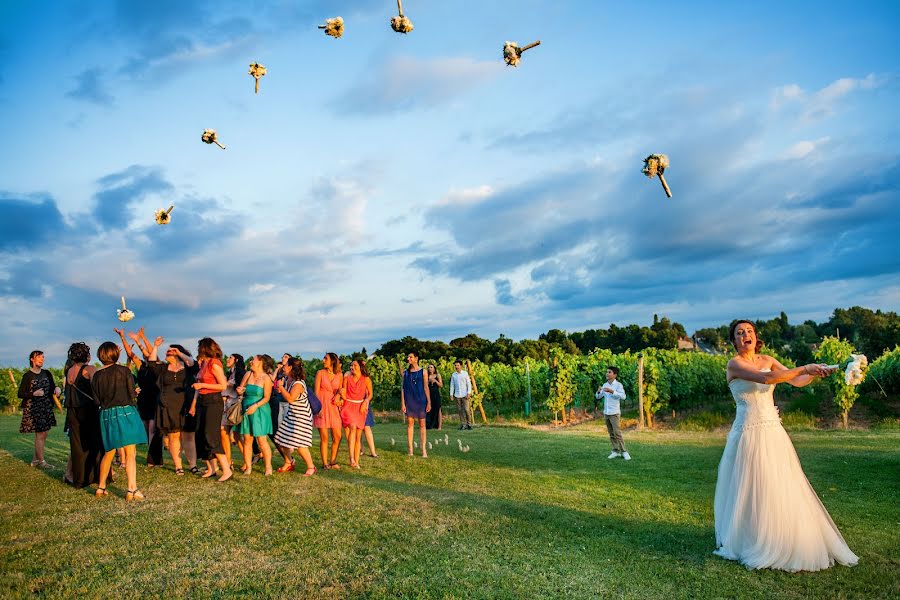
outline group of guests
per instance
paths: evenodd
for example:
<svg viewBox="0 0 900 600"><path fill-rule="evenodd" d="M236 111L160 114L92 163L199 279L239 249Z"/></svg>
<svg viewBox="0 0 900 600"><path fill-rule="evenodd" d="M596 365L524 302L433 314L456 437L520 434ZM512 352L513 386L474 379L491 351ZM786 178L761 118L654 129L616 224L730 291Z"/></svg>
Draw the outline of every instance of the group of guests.
<svg viewBox="0 0 900 600"><path fill-rule="evenodd" d="M364 360L353 360L345 372L338 354L325 353L322 368L315 374L313 389L308 389L303 361L285 353L279 363L265 353L246 359L238 353L225 357L219 345L209 336L198 341L195 358L182 344L166 344L162 336L150 341L143 328L131 333L116 329L121 345L107 340L96 350L101 367L91 365L91 347L79 341L69 347L62 391L44 365L44 354L36 349L29 357L30 368L23 377L18 392L23 412L20 433L35 433L34 467L52 468L44 457L44 444L50 428L56 425L52 399L64 396L70 454L63 481L77 488L95 485L97 497L108 495L107 486L112 480L114 461L125 470L127 484L126 501L145 498L137 484L136 445L148 443L147 466L161 467L167 450L176 475L192 474L226 483L237 469L249 475L257 462L262 462L265 475L295 471L297 455L303 461L305 477L318 472L311 452L314 430L318 430L321 469L339 469L338 456L342 439L347 439L350 468L359 469L364 437L371 457L377 456L372 428L375 424L371 406L373 386ZM423 370L416 353L410 352L402 379L401 408L406 417L408 453L413 456L415 424L419 425L422 457L427 457L426 429L443 427L439 393L444 383L433 364ZM461 428L471 429L471 381L458 360L451 381L451 395L461 407ZM273 472L273 445L285 462ZM232 446L237 445L241 466L232 465ZM118 364L123 350L127 360Z"/></svg>

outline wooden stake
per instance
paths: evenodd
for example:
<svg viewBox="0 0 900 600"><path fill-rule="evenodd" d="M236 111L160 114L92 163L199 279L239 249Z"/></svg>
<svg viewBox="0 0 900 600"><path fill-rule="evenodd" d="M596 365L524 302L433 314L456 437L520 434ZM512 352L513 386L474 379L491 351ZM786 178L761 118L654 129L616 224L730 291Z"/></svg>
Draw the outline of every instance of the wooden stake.
<svg viewBox="0 0 900 600"><path fill-rule="evenodd" d="M472 383L473 393L478 395L478 388L473 372L471 365L471 361L467 358L467 370L468 370L470 379ZM483 406L483 399L479 404L479 408L484 424L488 423L485 412Z"/></svg>
<svg viewBox="0 0 900 600"><path fill-rule="evenodd" d="M643 397L643 380L644 360L643 353L639 354L638 367L638 393L639 415L639 423L638 428L642 431L645 425Z"/></svg>

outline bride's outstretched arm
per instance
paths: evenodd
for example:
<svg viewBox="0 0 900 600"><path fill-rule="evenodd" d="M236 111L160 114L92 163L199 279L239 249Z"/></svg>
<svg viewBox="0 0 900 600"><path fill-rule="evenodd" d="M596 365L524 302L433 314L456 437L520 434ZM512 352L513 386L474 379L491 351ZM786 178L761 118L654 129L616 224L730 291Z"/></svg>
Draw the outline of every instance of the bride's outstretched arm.
<svg viewBox="0 0 900 600"><path fill-rule="evenodd" d="M808 384L813 378L826 375L831 371L823 365L815 364L805 365L791 369L787 369L776 360L772 358L772 363L769 367L771 371L760 371L735 358L729 361L727 368L727 380L740 379L768 385L789 382L795 385L799 385L793 381L799 378L800 386ZM804 381L805 376L810 379Z"/></svg>
<svg viewBox="0 0 900 600"><path fill-rule="evenodd" d="M786 381L786 382L795 387L803 387L811 383L816 379L820 377L831 373L833 369L829 369L824 365L817 365L807 365L801 368L805 369L807 366L811 368L805 372ZM780 372L789 371L786 367L773 357L771 368L773 372ZM825 372L821 375L812 374L812 367L822 367Z"/></svg>

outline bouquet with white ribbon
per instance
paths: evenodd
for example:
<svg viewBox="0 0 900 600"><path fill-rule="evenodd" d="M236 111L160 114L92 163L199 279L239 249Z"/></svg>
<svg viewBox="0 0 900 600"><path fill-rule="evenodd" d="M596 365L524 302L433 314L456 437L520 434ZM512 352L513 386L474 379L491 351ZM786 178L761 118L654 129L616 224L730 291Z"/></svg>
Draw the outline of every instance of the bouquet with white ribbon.
<svg viewBox="0 0 900 600"><path fill-rule="evenodd" d="M339 38L342 37L344 30L344 22L341 16L329 19L326 19L325 25L319 25L318 28L323 29L325 34L335 38Z"/></svg>
<svg viewBox="0 0 900 600"><path fill-rule="evenodd" d="M669 167L669 160L666 154L652 154L644 159L644 167L642 171L648 178L659 177L667 197L671 198L672 196L670 189L664 177L664 170Z"/></svg>
<svg viewBox="0 0 900 600"><path fill-rule="evenodd" d="M522 47L519 47L516 42L505 41L503 52L503 56L507 65L517 67L520 61L522 55L525 51L541 44L540 40Z"/></svg>
<svg viewBox="0 0 900 600"><path fill-rule="evenodd" d="M122 309L117 309L117 318L122 322L126 322L131 320L136 316L133 312L127 309L124 296L121 297L122 305Z"/></svg>
<svg viewBox="0 0 900 600"><path fill-rule="evenodd" d="M402 6L402 0L397 0L399 15L391 18L391 27L396 32L406 34L412 31L414 27L412 23L408 17L404 16Z"/></svg>
<svg viewBox="0 0 900 600"><path fill-rule="evenodd" d="M844 378L846 385L853 386L857 386L863 382L865 378L868 365L868 361L866 356L861 354L851 354L851 358L841 364L828 365L829 368L836 369L844 369Z"/></svg>

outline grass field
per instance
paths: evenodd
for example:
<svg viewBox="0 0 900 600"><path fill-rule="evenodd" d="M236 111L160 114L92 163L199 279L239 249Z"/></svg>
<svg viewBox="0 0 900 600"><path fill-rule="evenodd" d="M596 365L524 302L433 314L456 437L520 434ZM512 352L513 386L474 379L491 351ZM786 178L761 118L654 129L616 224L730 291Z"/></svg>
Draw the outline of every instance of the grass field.
<svg viewBox="0 0 900 600"><path fill-rule="evenodd" d="M405 433L399 424L380 424L375 428L381 458L364 458L362 470L320 473L309 479L294 473L266 478L259 471L224 484L139 466L138 482L149 498L141 503L124 503L122 484L113 484L109 498L96 500L89 491L73 490L59 482L69 446L59 426L50 434L48 460L59 468L47 473L30 467L32 436L19 435L17 416L0 416L0 597L154 597L399 598L897 598L900 586L900 431L791 433L807 475L861 563L856 568L836 567L817 573L756 572L715 557L712 504L718 462L725 441L723 432L625 433L634 461L607 461L608 441L596 422L553 432L497 427L450 434L452 446L438 445L427 460L407 458L399 443ZM466 455L456 450L457 437L472 448Z"/></svg>

